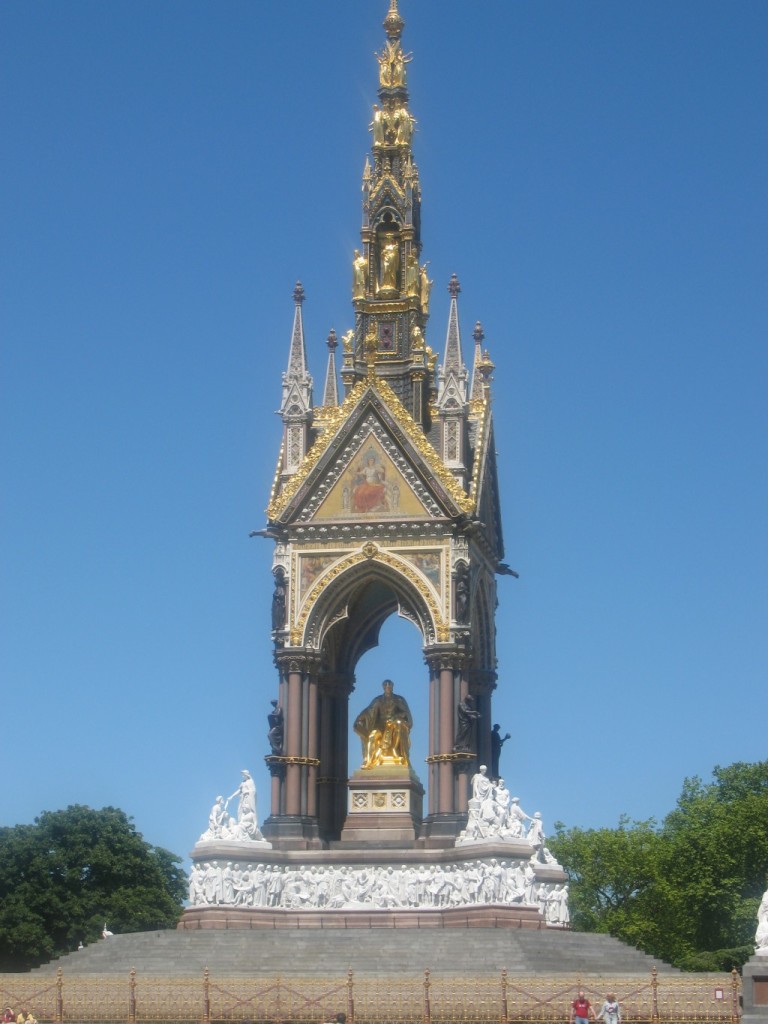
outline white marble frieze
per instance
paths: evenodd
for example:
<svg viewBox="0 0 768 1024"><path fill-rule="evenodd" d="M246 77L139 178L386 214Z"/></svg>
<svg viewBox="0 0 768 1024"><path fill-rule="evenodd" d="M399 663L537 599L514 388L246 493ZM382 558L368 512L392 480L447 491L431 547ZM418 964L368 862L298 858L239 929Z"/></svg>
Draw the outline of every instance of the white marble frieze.
<svg viewBox="0 0 768 1024"><path fill-rule="evenodd" d="M345 910L457 908L488 904L537 906L549 924L564 926L568 924L568 893L566 884L538 880L531 861L490 859L453 864L416 864L393 866L271 864L218 860L197 861L191 872L189 882L189 904L193 907L281 908L291 910Z"/></svg>

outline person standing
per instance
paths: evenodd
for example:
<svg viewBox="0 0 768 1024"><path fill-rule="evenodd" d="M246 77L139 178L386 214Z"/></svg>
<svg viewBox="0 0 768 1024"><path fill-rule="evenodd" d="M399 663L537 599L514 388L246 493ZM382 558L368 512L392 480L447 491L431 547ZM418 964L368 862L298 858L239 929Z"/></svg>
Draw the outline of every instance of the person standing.
<svg viewBox="0 0 768 1024"><path fill-rule="evenodd" d="M591 1009L591 1005L589 1001L586 997L583 989L579 989L577 997L572 1002L572 1009L571 1018L572 1024L588 1024L590 1017Z"/></svg>
<svg viewBox="0 0 768 1024"><path fill-rule="evenodd" d="M620 1024L621 1020L621 1009L614 993L608 993L606 998L597 1016L597 1020L604 1020L605 1024Z"/></svg>

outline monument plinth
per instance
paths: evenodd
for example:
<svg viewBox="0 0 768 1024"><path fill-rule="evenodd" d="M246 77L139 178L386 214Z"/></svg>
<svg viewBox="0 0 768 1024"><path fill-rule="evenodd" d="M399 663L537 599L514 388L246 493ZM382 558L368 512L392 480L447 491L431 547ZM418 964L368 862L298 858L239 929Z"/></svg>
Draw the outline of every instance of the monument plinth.
<svg viewBox="0 0 768 1024"><path fill-rule="evenodd" d="M369 769L357 769L349 780L347 814L341 834L341 844L371 842L380 845L405 844L413 842L419 836L422 821L424 788L411 767L383 765Z"/></svg>

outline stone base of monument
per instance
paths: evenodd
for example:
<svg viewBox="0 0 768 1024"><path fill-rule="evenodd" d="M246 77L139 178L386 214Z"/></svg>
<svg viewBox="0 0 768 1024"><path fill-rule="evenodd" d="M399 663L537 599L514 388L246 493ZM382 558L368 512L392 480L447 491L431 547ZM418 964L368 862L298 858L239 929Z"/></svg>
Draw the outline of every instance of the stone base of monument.
<svg viewBox="0 0 768 1024"><path fill-rule="evenodd" d="M481 906L427 910L373 910L369 908L338 910L297 911L231 907L211 908L190 908L185 910L177 927L181 930L222 929L230 930L281 929L354 929L392 928L403 929L477 928L511 928L542 929L547 927L537 907L490 904Z"/></svg>
<svg viewBox="0 0 768 1024"><path fill-rule="evenodd" d="M379 846L413 842L418 837L421 823L424 788L415 773L409 767L389 766L367 769L358 769L349 780L347 814L341 835L341 846L348 844L375 843Z"/></svg>
<svg viewBox="0 0 768 1024"><path fill-rule="evenodd" d="M450 848L426 848L416 839L393 844L350 841L333 844L331 849L313 850L278 849L268 844L205 839L193 848L188 907L181 916L180 929L387 928L544 928L564 924L552 912L568 878L556 863L539 863L528 840L476 840Z"/></svg>
<svg viewBox="0 0 768 1024"><path fill-rule="evenodd" d="M768 1024L768 948L755 955L745 964L742 970L743 988L743 1007L742 1020L747 1024Z"/></svg>

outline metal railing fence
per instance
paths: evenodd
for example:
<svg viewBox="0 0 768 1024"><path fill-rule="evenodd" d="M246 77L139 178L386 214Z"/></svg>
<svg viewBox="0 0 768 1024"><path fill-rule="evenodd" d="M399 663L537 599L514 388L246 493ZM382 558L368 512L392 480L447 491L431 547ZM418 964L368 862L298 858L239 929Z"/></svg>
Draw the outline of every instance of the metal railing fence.
<svg viewBox="0 0 768 1024"><path fill-rule="evenodd" d="M351 971L335 977L218 977L205 970L200 977L163 978L131 971L129 976L65 975L61 968L55 976L39 974L0 974L0 1006L29 1009L42 1024L70 1024L92 1022L218 1024L322 1024L343 1010L349 1024L567 1024L575 991L582 987L597 1012L607 993L614 993L621 1005L623 1024L739 1024L741 980L735 969L731 974L658 974L654 968L648 976L544 975L522 976L509 974L460 976L434 974L428 970L419 975L356 975Z"/></svg>

